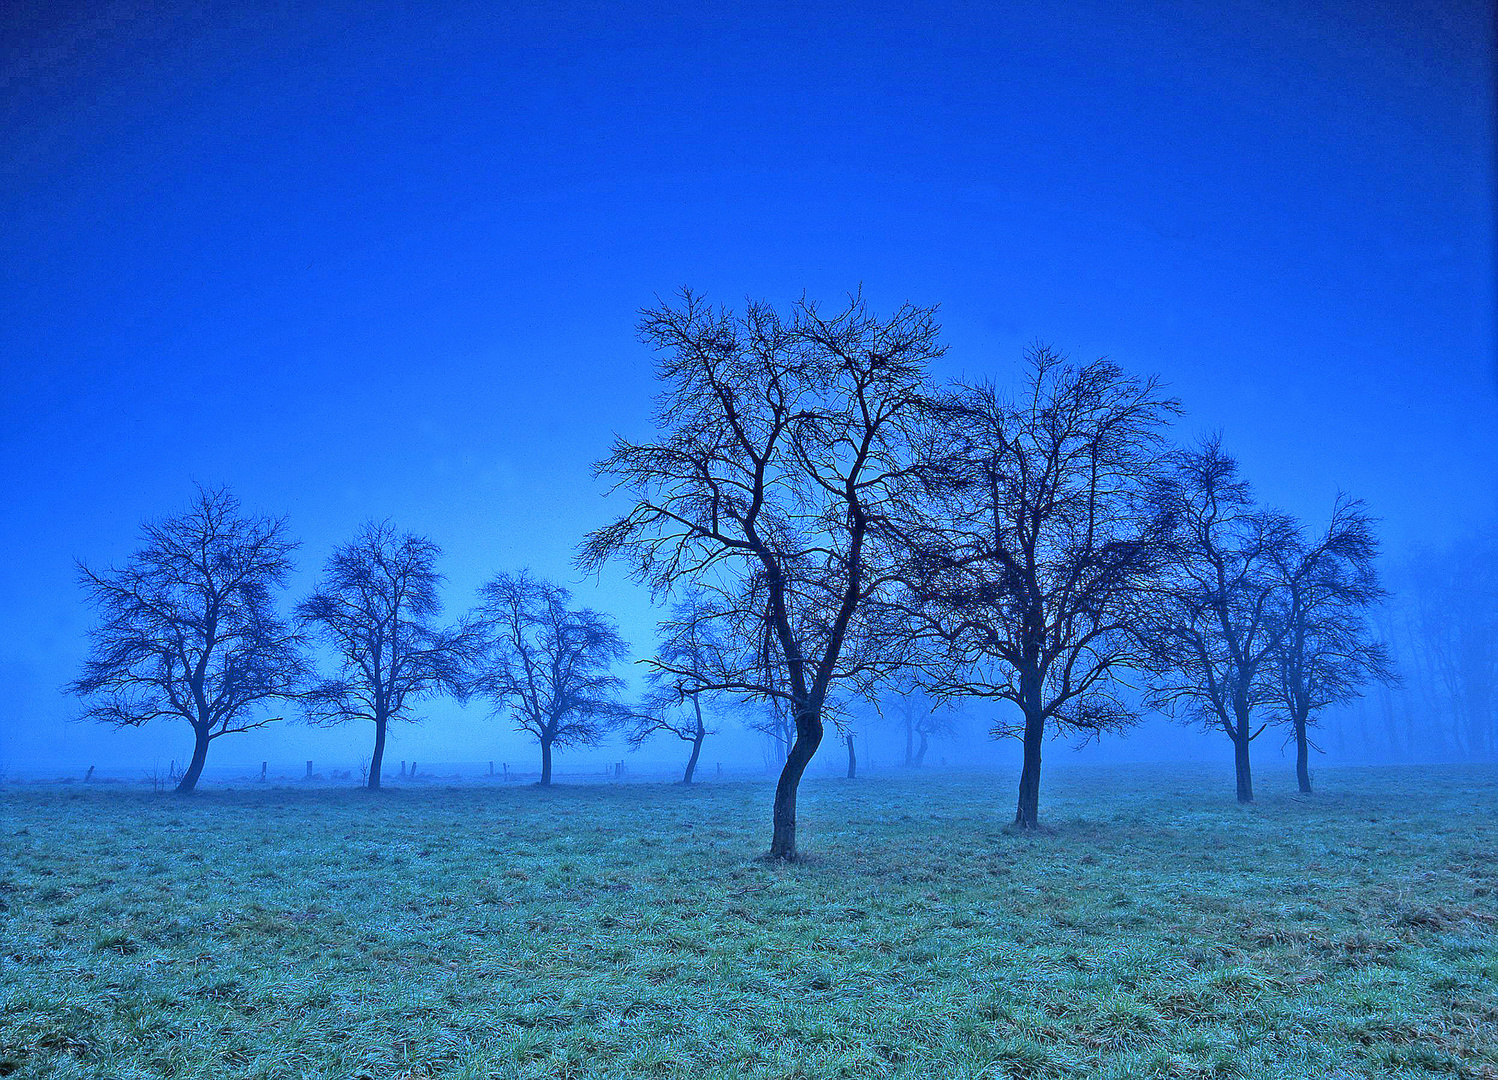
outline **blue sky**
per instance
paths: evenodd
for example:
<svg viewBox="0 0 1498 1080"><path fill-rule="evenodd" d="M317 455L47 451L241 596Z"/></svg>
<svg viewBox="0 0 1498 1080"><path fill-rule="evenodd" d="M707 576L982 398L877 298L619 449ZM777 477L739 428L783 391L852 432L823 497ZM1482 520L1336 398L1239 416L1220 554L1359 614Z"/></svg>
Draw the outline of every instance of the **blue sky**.
<svg viewBox="0 0 1498 1080"><path fill-rule="evenodd" d="M0 463L0 683L4 761L143 759L174 752L180 732L108 734L72 726L58 686L75 672L88 620L73 580L72 558L108 563L130 551L140 519L180 507L195 481L230 484L249 507L288 514L303 543L304 581L365 516L389 517L444 544L455 608L493 571L524 566L569 580L575 541L612 512L587 470L614 433L646 433L653 361L633 336L635 309L686 283L720 300L837 297L861 284L875 306L939 302L951 349L945 374L1009 379L1024 345L1037 340L1162 376L1187 405L1182 437L1220 428L1266 498L1305 516L1322 513L1339 487L1366 498L1383 517L1392 552L1479 528L1498 514L1498 395L1495 391L1492 18L1480 2L910 5L324 4L23 3L0 29ZM224 760L363 752L366 734L294 731L219 743ZM445 711L406 744L429 759L463 737L519 758L499 725ZM579 595L620 615L639 649L647 647L652 615L640 590L609 574Z"/></svg>

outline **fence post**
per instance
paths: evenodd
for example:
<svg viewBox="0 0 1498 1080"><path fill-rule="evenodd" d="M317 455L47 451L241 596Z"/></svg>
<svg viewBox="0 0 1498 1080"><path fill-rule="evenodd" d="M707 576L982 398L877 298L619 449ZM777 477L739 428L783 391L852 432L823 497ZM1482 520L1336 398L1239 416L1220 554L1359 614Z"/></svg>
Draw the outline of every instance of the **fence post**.
<svg viewBox="0 0 1498 1080"><path fill-rule="evenodd" d="M306 768L305 779L311 780L313 776L313 761L309 759L306 762Z"/></svg>

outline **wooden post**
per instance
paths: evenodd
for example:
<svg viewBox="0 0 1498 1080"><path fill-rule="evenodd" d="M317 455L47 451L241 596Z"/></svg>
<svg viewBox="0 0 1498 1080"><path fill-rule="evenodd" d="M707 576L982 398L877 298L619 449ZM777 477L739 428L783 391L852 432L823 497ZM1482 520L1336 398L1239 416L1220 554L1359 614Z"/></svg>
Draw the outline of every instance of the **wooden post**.
<svg viewBox="0 0 1498 1080"><path fill-rule="evenodd" d="M84 782L89 782L95 770L95 765L90 765L87 770L84 780Z"/></svg>
<svg viewBox="0 0 1498 1080"><path fill-rule="evenodd" d="M407 774L406 765L405 760L401 760L400 765L400 777L405 778Z"/></svg>
<svg viewBox="0 0 1498 1080"><path fill-rule="evenodd" d="M507 781L508 779L508 767L507 763L502 763L503 771L503 779Z"/></svg>
<svg viewBox="0 0 1498 1080"><path fill-rule="evenodd" d="M488 762L488 775L492 777L494 774L494 764L492 760Z"/></svg>
<svg viewBox="0 0 1498 1080"><path fill-rule="evenodd" d="M411 763L410 772L409 774L410 778L414 779L416 775L416 762L413 760Z"/></svg>
<svg viewBox="0 0 1498 1080"><path fill-rule="evenodd" d="M721 776L722 774L722 767L721 762L716 764L716 775Z"/></svg>
<svg viewBox="0 0 1498 1080"><path fill-rule="evenodd" d="M263 760L261 774L260 778L262 782L266 781L267 777L268 762L264 761Z"/></svg>
<svg viewBox="0 0 1498 1080"><path fill-rule="evenodd" d="M313 761L309 759L306 762L306 769L305 778L310 780L313 776Z"/></svg>

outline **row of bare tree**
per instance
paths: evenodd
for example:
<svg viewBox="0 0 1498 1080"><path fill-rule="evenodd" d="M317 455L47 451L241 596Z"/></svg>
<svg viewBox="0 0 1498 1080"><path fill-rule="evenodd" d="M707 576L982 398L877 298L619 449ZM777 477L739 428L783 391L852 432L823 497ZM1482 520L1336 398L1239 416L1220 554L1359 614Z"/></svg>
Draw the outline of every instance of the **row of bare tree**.
<svg viewBox="0 0 1498 1080"><path fill-rule="evenodd" d="M188 511L145 527L142 545L120 569L79 569L87 593L101 613L83 675L68 688L87 700L84 718L134 728L159 718L185 719L195 733L194 753L175 783L180 793L195 790L214 739L278 722L273 706L291 705L313 726L368 721L374 735L365 784L379 789L390 725L422 719L418 705L438 695L487 700L495 713L535 739L541 753L540 784L551 784L554 750L594 745L621 728L633 748L657 733L672 733L692 745L683 781L691 783L704 739L713 732L699 691L655 677L642 704L628 704L617 668L630 651L611 617L574 603L568 589L525 572L498 575L481 587L477 608L455 622L442 622L440 548L429 539L372 521L331 554L315 591L284 617L275 604L293 569L294 544L284 520L244 514L229 490L201 491ZM707 670L707 653L724 647L713 625L693 623L689 599L664 624L658 660ZM721 712L739 712L751 726L764 726L755 711L724 700ZM319 673L312 657L319 647L327 671Z"/></svg>
<svg viewBox="0 0 1498 1080"><path fill-rule="evenodd" d="M540 742L546 783L553 746L592 742L620 724L634 745L663 730L692 743L689 779L708 729L703 703L755 702L789 742L774 799L771 856L795 859L798 784L826 734L862 702L901 697L937 705L965 697L1007 701L1013 712L993 733L1019 737L1024 753L1015 824L1037 827L1043 743L1056 734L1086 739L1128 727L1153 708L1223 731L1234 748L1239 800L1252 800L1250 744L1270 724L1285 725L1297 741L1300 786L1309 791L1309 732L1323 711L1393 672L1368 616L1382 599L1373 522L1360 502L1340 497L1316 529L1256 503L1235 462L1215 439L1185 448L1168 439L1180 406L1157 384L1104 360L1075 364L1042 347L1029 351L1019 394L984 383L936 385L929 369L944 353L933 309L908 305L881 318L856 297L832 314L805 300L784 312L757 302L741 312L712 308L691 292L643 313L640 334L659 353L660 404L651 441L619 441L596 469L631 500L626 513L586 537L577 561L587 571L619 559L669 607L644 703L627 706L615 667L628 653L613 621L527 574L494 578L473 614L441 626L435 545L376 523L332 556L318 590L283 620L272 601L292 568L284 521L243 517L227 492L204 493L191 513L146 529L146 543L123 569L81 574L103 616L83 676L72 685L95 719L134 725L164 714L188 719L199 738L183 789L193 787L211 738L261 724L264 701L294 698L317 723L364 718L376 726L370 783L377 786L386 728L433 692L484 696ZM314 675L303 646L315 635L336 660L332 674Z"/></svg>
<svg viewBox="0 0 1498 1080"><path fill-rule="evenodd" d="M1366 615L1380 600L1373 522L1360 502L1339 497L1322 529L1257 505L1235 462L1214 439L1183 449L1166 438L1180 407L1154 380L1134 377L1107 360L1074 365L1044 347L1029 352L1023 391L1008 396L989 384L934 385L929 367L945 353L933 309L908 305L880 318L857 297L832 314L805 300L785 312L757 302L740 313L710 306L688 291L642 315L641 337L658 351L662 387L654 440L618 443L597 469L634 501L627 513L588 536L579 561L588 569L619 558L660 597L689 585L699 596L687 626L712 626L726 644L697 665L662 654L649 663L677 693L726 693L781 702L796 731L775 793L771 856L795 859L797 787L825 735L830 710L900 679L942 699L973 695L1007 701L1018 715L995 732L1020 736L1025 750L1015 824L1037 827L1043 741L1056 733L1091 736L1132 725L1147 705L1220 729L1233 745L1239 799L1252 800L1250 745L1270 722L1288 723L1298 741L1300 784L1308 790L1308 730L1326 707L1356 695L1368 680L1392 678L1386 649L1372 634Z"/></svg>
<svg viewBox="0 0 1498 1080"><path fill-rule="evenodd" d="M373 724L374 740L366 785L379 788L387 734L391 724L419 719L417 704L438 694L482 697L540 743L543 784L550 784L553 747L590 744L634 713L622 701L623 682L613 669L629 652L612 619L573 603L566 589L526 574L500 574L483 586L477 610L451 624L442 623L437 544L384 523L371 523L331 555L317 588L286 619L274 602L288 581L295 547L284 520L242 514L231 492L203 490L187 512L145 527L142 545L121 568L101 571L80 567L83 585L103 617L94 630L83 674L68 688L87 700L84 717L131 728L164 717L186 720L195 733L194 753L176 788L183 793L195 789L212 740L281 720L268 714L276 703L292 703L310 723L328 725L362 720ZM311 658L313 644L321 644L330 669L319 674Z"/></svg>

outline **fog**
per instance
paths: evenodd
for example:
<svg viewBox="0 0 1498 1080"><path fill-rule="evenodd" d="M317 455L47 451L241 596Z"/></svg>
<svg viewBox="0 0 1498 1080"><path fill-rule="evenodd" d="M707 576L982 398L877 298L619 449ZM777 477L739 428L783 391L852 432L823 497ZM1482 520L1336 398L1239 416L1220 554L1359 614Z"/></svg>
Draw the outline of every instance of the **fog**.
<svg viewBox="0 0 1498 1080"><path fill-rule="evenodd" d="M1372 616L1383 638L1392 644L1402 684L1369 687L1362 698L1328 711L1321 723L1314 766L1494 760L1498 721L1498 567L1491 540L1497 529L1437 546L1424 545L1385 568L1392 595ZM96 777L132 780L163 776L192 753L191 731L168 720L125 730L78 721L78 703L61 689L81 661L90 614L68 582L57 594L52 632L41 639L52 654L51 666L8 660L0 670L11 692L0 765L11 778L81 779L92 765ZM418 707L419 722L396 724L386 754L385 774L396 779L408 761L425 781L484 779L492 769L532 780L540 768L537 744L483 704L440 698ZM204 776L210 782L258 781L263 764L271 780L304 781L309 760L319 783L356 783L368 761L372 730L367 722L320 728L308 724L295 704L287 703L283 722L216 741ZM1053 768L1129 762L1196 762L1230 768L1231 746L1220 731L1148 712L1136 727L1086 740L1053 738L1045 748L1046 763ZM923 769L1012 770L1022 758L1017 740L990 735L996 719L1014 720L1013 705L958 698L948 705L954 730L933 738ZM633 751L617 733L598 746L558 751L558 782L613 781L615 764L623 761L627 780L678 780L689 745L662 734ZM730 708L705 709L715 730L705 741L698 779L773 777L783 755L769 737L746 726L764 707ZM853 720L859 769L867 774L904 769L904 731L889 701L882 716L866 708ZM584 579L573 587L594 605L612 597L638 657L647 656L659 611L627 584L617 582L612 591ZM1254 744L1255 765L1270 774L1293 768L1294 748L1282 726L1267 728ZM841 776L846 768L846 749L835 733L828 733L810 775ZM624 668L636 698L644 687L638 664ZM461 610L461 591L451 583L445 589L450 609ZM305 566L291 597L308 588L314 574Z"/></svg>
<svg viewBox="0 0 1498 1080"><path fill-rule="evenodd" d="M1492 2L1375 0L761 2L3 0L0 25L0 1077L644 1078L1498 1077L1498 70Z"/></svg>

